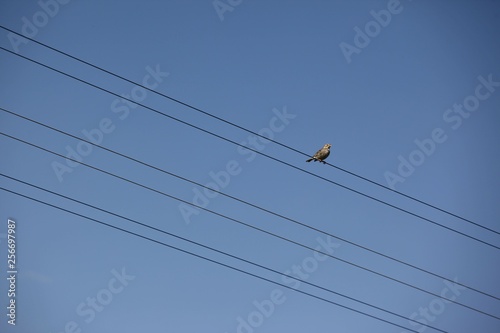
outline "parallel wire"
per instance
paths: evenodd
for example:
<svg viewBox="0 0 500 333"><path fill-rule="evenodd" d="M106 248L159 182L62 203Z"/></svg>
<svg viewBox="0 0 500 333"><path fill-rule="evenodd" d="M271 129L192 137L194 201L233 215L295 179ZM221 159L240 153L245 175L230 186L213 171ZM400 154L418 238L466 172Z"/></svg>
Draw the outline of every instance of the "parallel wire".
<svg viewBox="0 0 500 333"><path fill-rule="evenodd" d="M277 274L286 276L298 281L322 290L367 306L415 323L421 325L421 321L414 320L389 310L371 304L335 291L325 287L320 286L285 273L282 273L274 269L226 252L203 244L152 226L144 223L107 210L64 195L13 177L0 173L0 176L7 178L40 190L94 209L133 223L184 241L224 255L251 265L271 272ZM448 333L445 331L428 324L422 324L437 331Z"/></svg>
<svg viewBox="0 0 500 333"><path fill-rule="evenodd" d="M31 38L22 35L4 26L0 25L0 28L27 39L35 43L86 65L127 82L135 85L147 90L148 91L198 112L212 118L249 133L305 156L311 156L308 154L290 146L269 138L249 129L203 110L188 103L179 100L134 81L96 65L65 52ZM472 221L459 215L404 193L383 185L366 177L357 174L335 165L326 162L327 165L350 175L368 182L372 184L385 189L414 201L442 212L466 222L499 235L500 232Z"/></svg>
<svg viewBox="0 0 500 333"><path fill-rule="evenodd" d="M414 330L384 319L341 304L327 299L292 287L255 274L203 256L180 248L131 231L113 225L63 208L14 191L5 188L0 186L0 190L25 198L30 200L65 212L100 224L144 239L167 247L178 251L204 260L259 279L300 293L337 306L364 315L391 325L399 327L412 332L418 333L418 331ZM435 329L444 332L446 332L439 329Z"/></svg>
<svg viewBox="0 0 500 333"><path fill-rule="evenodd" d="M97 171L132 184L162 195L172 199L197 208L223 218L237 223L266 234L306 249L317 252L334 259L385 278L428 294L469 309L487 316L500 320L500 317L491 314L440 295L391 277L362 266L337 257L333 255L313 248L290 239L252 225L242 221L203 207L161 191L139 183L88 164L65 156L34 144L12 136L8 134L0 132L1 135L52 154L80 164Z"/></svg>
<svg viewBox="0 0 500 333"><path fill-rule="evenodd" d="M237 142L182 120L159 111L153 108L125 97L106 89L52 67L32 59L16 53L0 46L0 49L4 51L34 63L80 82L107 93L137 105L154 112L155 113L173 120L225 141L244 148L266 157L270 159L292 168L350 191L380 203L387 206L408 214L450 231L494 248L500 250L499 246L493 244L447 226L438 223L430 219L404 209L372 196L369 195L321 176L269 155L262 152L245 146Z"/></svg>
<svg viewBox="0 0 500 333"><path fill-rule="evenodd" d="M455 284L462 286L481 294L495 299L500 301L500 298L445 277L419 267L401 260L379 252L353 242L296 220L249 202L225 193L189 179L178 175L124 154L103 146L96 144L92 142L43 123L0 107L0 110L7 113L64 135L87 143L93 146L147 167L198 186L215 192L236 201L296 224L331 237L365 250L404 265Z"/></svg>

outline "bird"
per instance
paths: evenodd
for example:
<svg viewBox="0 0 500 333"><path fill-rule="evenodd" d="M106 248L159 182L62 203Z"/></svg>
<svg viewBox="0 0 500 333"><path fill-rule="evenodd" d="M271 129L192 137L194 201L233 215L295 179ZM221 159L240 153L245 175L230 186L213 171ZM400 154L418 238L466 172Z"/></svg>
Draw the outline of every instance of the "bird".
<svg viewBox="0 0 500 333"><path fill-rule="evenodd" d="M315 153L310 159L306 160L306 162L317 161L322 162L323 164L327 164L326 163L324 160L329 156L330 152L331 144L325 144L322 148Z"/></svg>

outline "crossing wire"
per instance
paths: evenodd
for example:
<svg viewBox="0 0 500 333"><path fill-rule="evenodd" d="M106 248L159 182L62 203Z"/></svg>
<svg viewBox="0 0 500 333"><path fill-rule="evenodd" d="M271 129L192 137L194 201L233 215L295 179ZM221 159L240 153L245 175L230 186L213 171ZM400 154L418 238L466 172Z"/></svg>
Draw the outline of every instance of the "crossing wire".
<svg viewBox="0 0 500 333"><path fill-rule="evenodd" d="M110 211L61 194L33 184L4 174L0 172L0 176L10 179L23 184L37 189L94 209L147 228L160 233L165 234L184 241L224 255L256 267L258 267L273 273L286 276L300 282L342 297L395 316L419 324L423 324L419 321L411 319L397 313L371 304L358 299L315 284L293 276L293 275L282 273L276 270L254 262L215 248L203 244L149 225L147 224ZM445 331L430 325L425 324L423 325L438 331L446 333Z"/></svg>
<svg viewBox="0 0 500 333"><path fill-rule="evenodd" d="M325 231L311 226L307 224L285 216L236 197L225 193L189 179L178 175L124 154L103 146L95 144L95 143L51 126L22 115L16 113L1 107L0 110L9 114L30 122L67 136L79 140L108 152L127 159L152 169L182 180L203 188L208 189L226 197L285 220L334 238L367 251L420 271L469 289L486 296L499 300L500 298L482 291L458 282L440 275L401 260L371 249Z"/></svg>
<svg viewBox="0 0 500 333"><path fill-rule="evenodd" d="M27 39L39 45L91 67L105 73L145 89L150 92L212 118L249 133L274 143L287 149L305 156L309 156L311 155L273 139L264 136L256 132L230 121L203 110L190 104L157 91L151 88L108 70L72 55L68 53L34 39L22 35L13 30L1 25L0 28ZM326 162L326 165L382 188L439 211L496 234L500 234L500 232L491 228L487 227L468 219L417 198L383 185L366 177L357 174L344 168Z"/></svg>
<svg viewBox="0 0 500 333"><path fill-rule="evenodd" d="M88 164L65 156L34 144L12 136L8 134L0 132L1 135L52 154L72 161L80 164L97 171L132 184L162 195L172 199L208 212L215 215L253 229L303 248L317 252L334 259L385 278L428 294L469 309L487 316L500 320L500 317L488 313L435 293L430 292L422 288L410 284L375 271L362 266L334 256L333 255L313 248L288 238L254 226L248 223L242 221L203 207L179 198L164 192L139 183Z"/></svg>
<svg viewBox="0 0 500 333"><path fill-rule="evenodd" d="M151 111L157 114L178 122L225 141L254 152L275 161L312 176L318 178L362 196L415 217L433 224L437 226L471 239L496 249L500 249L500 247L491 243L444 225L438 223L430 219L409 211L367 194L321 176L269 155L257 150L245 146L233 140L227 138L195 125L159 111L153 108L125 97L94 84L37 61L19 54L0 46L0 49L4 51L12 54L68 77L97 89L117 97L135 104Z"/></svg>

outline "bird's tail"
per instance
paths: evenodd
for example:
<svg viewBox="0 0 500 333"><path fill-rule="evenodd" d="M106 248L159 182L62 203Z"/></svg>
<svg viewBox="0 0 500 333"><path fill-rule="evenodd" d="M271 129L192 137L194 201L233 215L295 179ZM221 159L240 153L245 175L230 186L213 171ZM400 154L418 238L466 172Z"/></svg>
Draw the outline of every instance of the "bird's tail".
<svg viewBox="0 0 500 333"><path fill-rule="evenodd" d="M313 158L309 158L311 159L306 160L306 162L310 162L314 159Z"/></svg>

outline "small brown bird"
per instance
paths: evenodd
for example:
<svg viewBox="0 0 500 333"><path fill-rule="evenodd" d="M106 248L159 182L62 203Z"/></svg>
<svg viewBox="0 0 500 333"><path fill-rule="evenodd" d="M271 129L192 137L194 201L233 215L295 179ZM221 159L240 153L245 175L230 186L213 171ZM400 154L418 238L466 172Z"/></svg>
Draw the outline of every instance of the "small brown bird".
<svg viewBox="0 0 500 333"><path fill-rule="evenodd" d="M325 144L322 148L315 153L313 157L307 160L305 162L318 161L325 164L327 163L323 161L329 156L330 152L331 144Z"/></svg>

